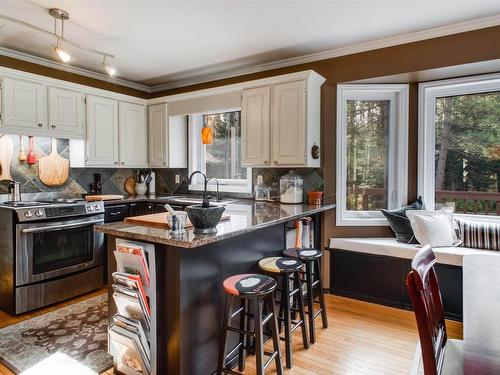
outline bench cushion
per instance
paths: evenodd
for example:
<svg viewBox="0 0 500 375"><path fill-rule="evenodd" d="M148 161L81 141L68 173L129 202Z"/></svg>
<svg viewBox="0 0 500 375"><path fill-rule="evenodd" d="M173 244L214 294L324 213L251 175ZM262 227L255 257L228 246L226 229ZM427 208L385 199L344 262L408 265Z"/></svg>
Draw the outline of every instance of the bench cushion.
<svg viewBox="0 0 500 375"><path fill-rule="evenodd" d="M329 248L356 252L387 256L408 259L412 259L416 253L421 247L419 245L407 244L403 244L399 242L394 238L331 238ZM442 247L433 249L438 263L456 266L462 266L462 259L464 255L473 254L493 254L500 257L499 251L484 250L465 247Z"/></svg>

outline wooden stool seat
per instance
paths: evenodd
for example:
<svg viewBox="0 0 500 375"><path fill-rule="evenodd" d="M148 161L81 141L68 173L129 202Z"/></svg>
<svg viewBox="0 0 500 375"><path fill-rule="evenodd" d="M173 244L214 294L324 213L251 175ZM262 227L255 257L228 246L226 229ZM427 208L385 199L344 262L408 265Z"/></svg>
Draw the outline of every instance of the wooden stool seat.
<svg viewBox="0 0 500 375"><path fill-rule="evenodd" d="M290 248L292 249L288 249L284 250L283 254L288 257L296 258L300 259L304 261L317 259L321 257L322 255L322 251L317 249L303 248Z"/></svg>
<svg viewBox="0 0 500 375"><path fill-rule="evenodd" d="M277 286L277 282L272 278L264 275L254 274L239 274L230 277L224 280L223 285L226 292L232 295L238 296L249 295L253 296L260 295L265 295L273 291Z"/></svg>
<svg viewBox="0 0 500 375"><path fill-rule="evenodd" d="M300 259L294 259L287 257L269 257L263 259L259 261L259 267L263 270L267 272L274 273L289 273L297 271L301 268L303 264Z"/></svg>

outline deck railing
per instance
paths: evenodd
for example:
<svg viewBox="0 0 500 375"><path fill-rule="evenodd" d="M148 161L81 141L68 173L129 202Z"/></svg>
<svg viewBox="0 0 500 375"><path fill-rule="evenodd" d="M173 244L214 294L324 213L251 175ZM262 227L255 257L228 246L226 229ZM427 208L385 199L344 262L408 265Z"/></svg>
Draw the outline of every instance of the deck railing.
<svg viewBox="0 0 500 375"><path fill-rule="evenodd" d="M488 215L495 215L500 216L500 192L483 192L461 191L448 191L443 190L435 192L436 204L441 204L452 203L457 213L462 213ZM386 189L382 188L349 187L348 193L353 206L363 210L371 210L370 202L384 202L386 195Z"/></svg>

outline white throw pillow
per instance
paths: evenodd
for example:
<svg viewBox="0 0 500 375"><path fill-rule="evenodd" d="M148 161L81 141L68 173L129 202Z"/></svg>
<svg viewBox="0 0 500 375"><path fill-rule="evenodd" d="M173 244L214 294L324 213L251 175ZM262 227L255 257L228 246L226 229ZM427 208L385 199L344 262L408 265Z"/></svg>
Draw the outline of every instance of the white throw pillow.
<svg viewBox="0 0 500 375"><path fill-rule="evenodd" d="M443 247L458 246L460 244L453 226L453 211L448 209L444 209L437 211L413 210L406 211L406 214L409 219L416 238L422 246L429 245L432 247Z"/></svg>

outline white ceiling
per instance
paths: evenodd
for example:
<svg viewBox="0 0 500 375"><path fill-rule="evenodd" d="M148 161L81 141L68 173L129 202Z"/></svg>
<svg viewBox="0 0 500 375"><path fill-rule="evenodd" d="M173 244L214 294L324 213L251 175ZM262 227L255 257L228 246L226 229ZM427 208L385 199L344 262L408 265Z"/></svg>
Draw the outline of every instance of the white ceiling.
<svg viewBox="0 0 500 375"><path fill-rule="evenodd" d="M150 86L238 68L250 66L374 40L500 14L500 0L258 0L23 0L0 0L0 13L51 30L54 22L47 12L47 8L60 7L70 12L70 21L66 24L65 37L86 46L116 55L115 64L120 78ZM50 46L50 37L15 24L0 20L0 25L6 25L0 32L0 46L41 57L57 60ZM100 72L99 57L66 46L73 57L72 65Z"/></svg>

